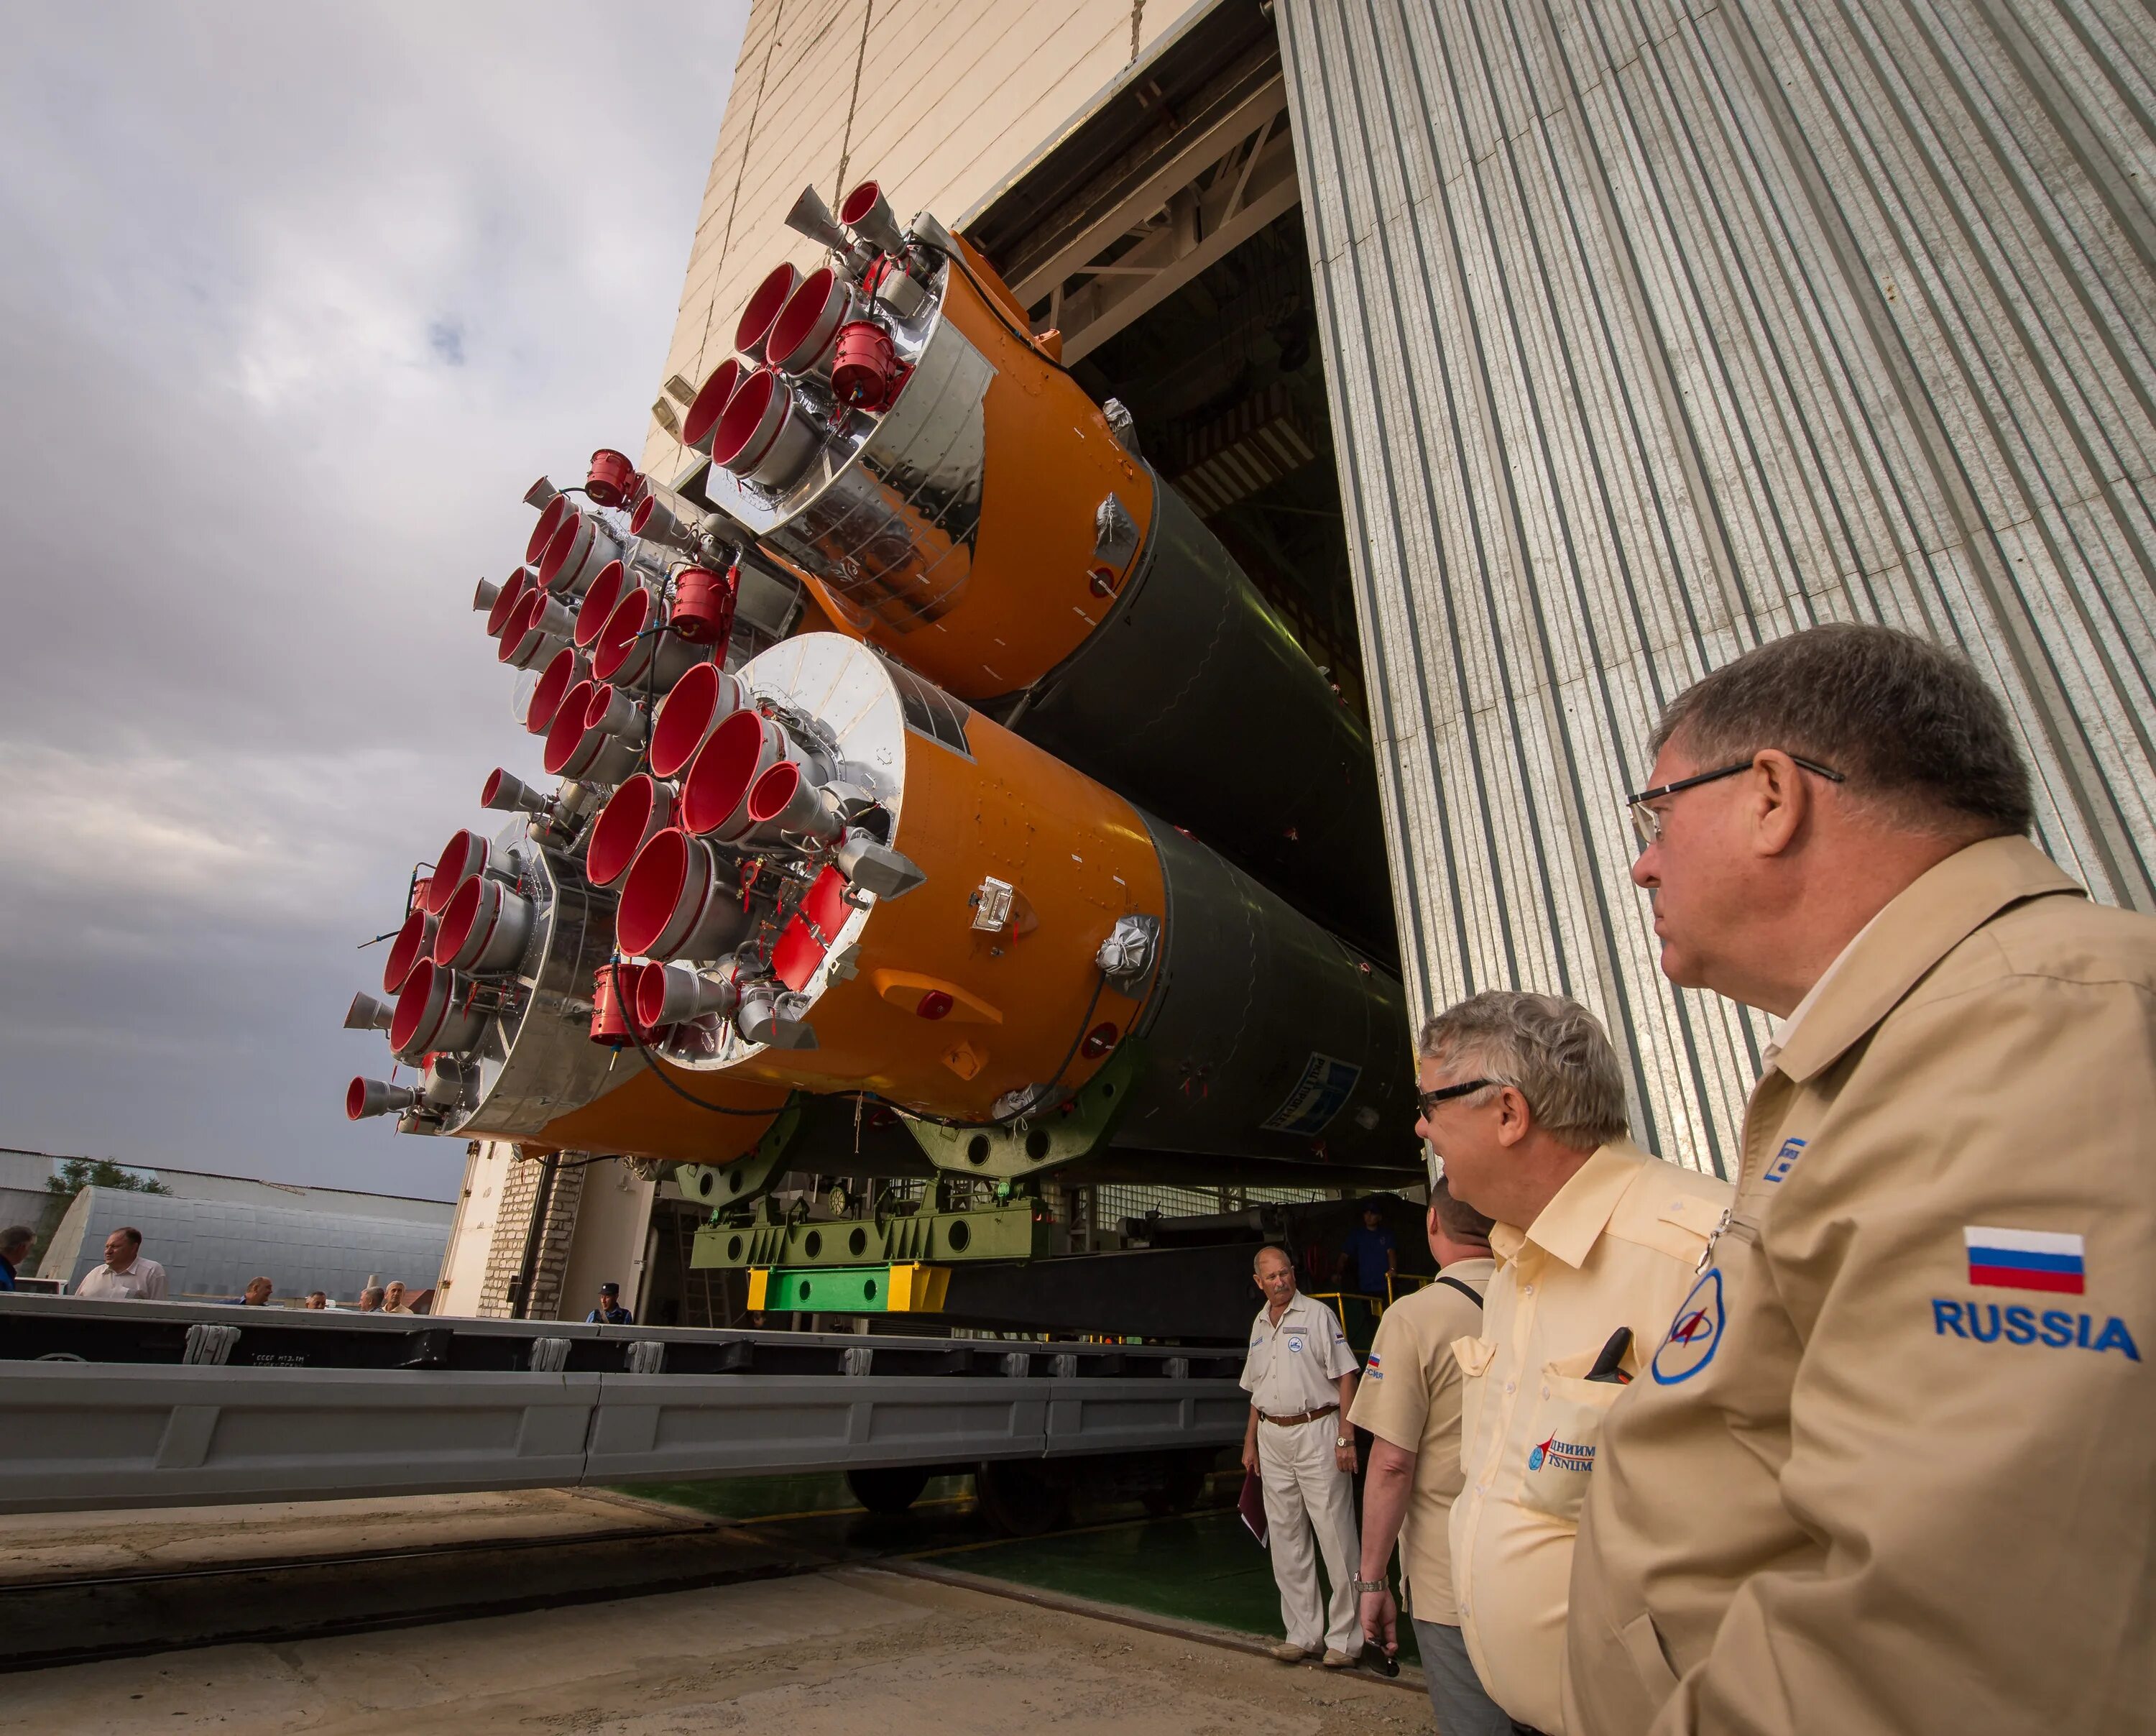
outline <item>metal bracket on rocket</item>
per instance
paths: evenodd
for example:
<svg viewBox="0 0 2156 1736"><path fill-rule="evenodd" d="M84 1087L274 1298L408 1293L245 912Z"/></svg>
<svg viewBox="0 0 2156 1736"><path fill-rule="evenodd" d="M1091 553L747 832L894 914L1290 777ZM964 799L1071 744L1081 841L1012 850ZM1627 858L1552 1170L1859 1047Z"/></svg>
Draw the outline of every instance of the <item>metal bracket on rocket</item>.
<svg viewBox="0 0 2156 1736"><path fill-rule="evenodd" d="M1029 1178L1086 1158L1104 1145L1132 1095L1132 1086L1143 1070L1143 1043L1127 1037L1089 1081L1064 1103L1046 1105L1040 1113L998 1127L947 1127L908 1118L906 1123L932 1164L948 1174L996 1179Z"/></svg>

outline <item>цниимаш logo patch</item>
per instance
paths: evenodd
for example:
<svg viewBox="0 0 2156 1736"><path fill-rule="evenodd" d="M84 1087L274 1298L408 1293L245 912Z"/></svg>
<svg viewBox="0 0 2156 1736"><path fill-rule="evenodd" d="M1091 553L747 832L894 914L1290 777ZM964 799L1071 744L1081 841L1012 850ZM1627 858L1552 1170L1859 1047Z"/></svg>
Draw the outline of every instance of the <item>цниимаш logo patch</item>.
<svg viewBox="0 0 2156 1736"><path fill-rule="evenodd" d="M1717 1266L1702 1275L1678 1309L1663 1343L1656 1353L1649 1369L1656 1383L1665 1385L1679 1384L1702 1371L1713 1358L1725 1325L1722 1276Z"/></svg>

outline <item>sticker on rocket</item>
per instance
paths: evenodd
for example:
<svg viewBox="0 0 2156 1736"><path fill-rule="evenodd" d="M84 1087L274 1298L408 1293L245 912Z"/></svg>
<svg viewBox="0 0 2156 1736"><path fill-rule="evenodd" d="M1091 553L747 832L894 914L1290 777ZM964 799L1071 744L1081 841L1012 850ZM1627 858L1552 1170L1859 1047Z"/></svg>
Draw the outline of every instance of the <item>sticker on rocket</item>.
<svg viewBox="0 0 2156 1736"><path fill-rule="evenodd" d="M1279 1108L1260 1125L1265 1130L1301 1135L1316 1135L1337 1114L1354 1090L1362 1072L1360 1066L1313 1052L1296 1086Z"/></svg>

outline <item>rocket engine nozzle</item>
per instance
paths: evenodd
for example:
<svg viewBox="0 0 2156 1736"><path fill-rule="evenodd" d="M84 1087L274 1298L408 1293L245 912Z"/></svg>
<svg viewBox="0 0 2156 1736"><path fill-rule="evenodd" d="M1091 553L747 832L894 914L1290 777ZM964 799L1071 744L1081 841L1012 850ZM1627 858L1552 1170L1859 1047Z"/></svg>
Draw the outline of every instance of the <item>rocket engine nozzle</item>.
<svg viewBox="0 0 2156 1736"><path fill-rule="evenodd" d="M834 802L828 799L824 789L806 778L798 763L782 759L759 775L747 793L745 807L748 826L745 836L758 841L796 839L815 845L836 841L845 829Z"/></svg>
<svg viewBox="0 0 2156 1736"><path fill-rule="evenodd" d="M716 662L706 661L690 670L668 692L654 716L650 739L649 762L652 775L666 780L680 777L722 721L747 701L740 681Z"/></svg>
<svg viewBox="0 0 2156 1736"><path fill-rule="evenodd" d="M416 1090L393 1086L381 1081L356 1076L349 1083L346 1095L346 1111L348 1119L355 1121L393 1112L401 1112L418 1107L421 1094Z"/></svg>
<svg viewBox="0 0 2156 1736"><path fill-rule="evenodd" d="M573 643L587 650L597 642L609 615L632 585L625 563L617 560L602 569L580 601L572 635Z"/></svg>
<svg viewBox="0 0 2156 1736"><path fill-rule="evenodd" d="M683 419L681 439L685 447L708 455L712 451L714 435L729 402L751 370L738 358L731 357L721 362L701 386Z"/></svg>
<svg viewBox="0 0 2156 1736"><path fill-rule="evenodd" d="M541 673L525 713L525 727L530 734L543 737L548 733L567 691L589 678L590 670L582 653L573 646L566 646L555 653Z"/></svg>
<svg viewBox="0 0 2156 1736"><path fill-rule="evenodd" d="M362 991L356 993L343 1020L343 1028L349 1030L388 1030L393 1016L393 1007Z"/></svg>
<svg viewBox="0 0 2156 1736"><path fill-rule="evenodd" d="M548 733L542 763L549 774L574 778L585 784L612 788L636 770L640 755L638 748L589 725L587 716L596 688L588 679L569 690L564 697Z"/></svg>
<svg viewBox="0 0 2156 1736"><path fill-rule="evenodd" d="M634 747L642 748L649 739L649 716L626 689L612 684L594 684L585 715L587 728L600 730Z"/></svg>
<svg viewBox="0 0 2156 1736"><path fill-rule="evenodd" d="M645 844L673 822L675 793L672 787L644 773L627 778L614 792L593 824L586 848L586 876L592 885L610 889L620 885Z"/></svg>
<svg viewBox="0 0 2156 1736"><path fill-rule="evenodd" d="M822 437L813 419L778 372L766 366L748 375L730 398L713 434L711 452L714 460L732 473L768 490L783 490L799 478L823 446Z"/></svg>
<svg viewBox="0 0 2156 1736"><path fill-rule="evenodd" d="M608 616L593 645L593 669L596 677L642 691L665 692L711 655L708 646L665 629L660 623L658 599L641 586L629 589Z"/></svg>
<svg viewBox="0 0 2156 1736"><path fill-rule="evenodd" d="M728 843L744 838L752 829L748 798L761 778L780 762L791 762L805 771L811 758L783 725L752 709L735 710L719 722L690 767L682 788L682 825L688 834Z"/></svg>
<svg viewBox="0 0 2156 1736"><path fill-rule="evenodd" d="M470 985L454 972L428 958L418 963L398 995L388 1036L391 1048L399 1059L413 1064L429 1051L467 1052L476 1048L485 1032L488 1015L471 1004Z"/></svg>
<svg viewBox="0 0 2156 1736"><path fill-rule="evenodd" d="M748 932L751 921L735 893L735 876L707 844L677 827L659 831L639 851L623 886L617 917L617 939L623 952L653 959L714 959L731 952Z"/></svg>
<svg viewBox="0 0 2156 1736"><path fill-rule="evenodd" d="M622 547L606 525L592 514L576 513L563 520L551 537L539 564L540 583L557 597L580 598L607 564L622 557Z"/></svg>
<svg viewBox="0 0 2156 1736"><path fill-rule="evenodd" d="M536 568L541 562L550 542L561 526L577 516L577 509L569 496L556 493L543 507L527 542L524 564Z"/></svg>
<svg viewBox="0 0 2156 1736"><path fill-rule="evenodd" d="M433 943L433 962L448 969L488 975L513 969L521 960L533 928L536 912L530 900L485 875L475 875L464 881L446 905Z"/></svg>
<svg viewBox="0 0 2156 1736"><path fill-rule="evenodd" d="M391 943L384 963L382 982L384 993L393 997L399 994L416 967L430 952L439 922L438 916L426 910L424 903L410 911Z"/></svg>
<svg viewBox="0 0 2156 1736"><path fill-rule="evenodd" d="M767 346L779 315L801 280L801 274L790 264L781 264L767 274L752 294L738 321L735 337L735 349L757 363L767 361Z"/></svg>
<svg viewBox="0 0 2156 1736"><path fill-rule="evenodd" d="M529 486L521 497L524 503L536 509L545 509L560 496L560 492L552 483L550 478L542 475Z"/></svg>
<svg viewBox="0 0 2156 1736"><path fill-rule="evenodd" d="M690 1022L709 1014L730 1015L740 1004L740 992L731 974L680 963L670 963L644 969L636 985L634 1013L642 1028L651 1030Z"/></svg>
<svg viewBox="0 0 2156 1736"><path fill-rule="evenodd" d="M554 804L550 799L499 768L490 773L481 789L481 806L490 810L543 815L552 813Z"/></svg>
<svg viewBox="0 0 2156 1736"><path fill-rule="evenodd" d="M514 872L497 861L491 841L471 829L461 829L453 835L439 855L421 907L430 916L439 917L465 878L481 873L513 884Z"/></svg>
<svg viewBox="0 0 2156 1736"><path fill-rule="evenodd" d="M822 245L844 259L850 270L857 275L874 260L875 249L850 239L814 187L805 187L784 219L788 227Z"/></svg>
<svg viewBox="0 0 2156 1736"><path fill-rule="evenodd" d="M823 267L804 277L788 298L772 326L767 343L766 365L787 374L828 380L834 356L836 335L855 305L854 285L831 267Z"/></svg>
<svg viewBox="0 0 2156 1736"><path fill-rule="evenodd" d="M859 239L885 255L902 255L906 240L878 182L872 180L861 182L843 198L837 218Z"/></svg>
<svg viewBox="0 0 2156 1736"><path fill-rule="evenodd" d="M519 568L497 590L488 606L485 630L489 637L498 640L502 637L511 614L532 588L533 574L529 568Z"/></svg>
<svg viewBox="0 0 2156 1736"><path fill-rule="evenodd" d="M510 667L529 670L542 665L567 643L568 632L552 633L540 624L542 619L556 619L567 614L542 589L535 587L525 592L508 614L499 639L498 660ZM551 606L557 614L551 618L544 613ZM572 631L574 619L569 618Z"/></svg>

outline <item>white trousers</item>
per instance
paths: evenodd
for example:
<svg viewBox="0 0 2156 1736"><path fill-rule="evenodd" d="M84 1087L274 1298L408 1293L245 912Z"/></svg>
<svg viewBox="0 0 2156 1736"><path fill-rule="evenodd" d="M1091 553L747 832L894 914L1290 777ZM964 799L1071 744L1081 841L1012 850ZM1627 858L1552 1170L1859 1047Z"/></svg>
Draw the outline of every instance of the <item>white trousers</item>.
<svg viewBox="0 0 2156 1736"><path fill-rule="evenodd" d="M1330 1649L1358 1656L1362 1642L1358 1601L1350 1584L1360 1561L1351 1475L1337 1468L1335 1441L1342 1430L1342 1416L1337 1411L1303 1424L1282 1426L1259 1419L1256 1438L1272 1567L1280 1593L1286 1641L1312 1650L1321 1643ZM1312 1538L1313 1529L1332 1587L1329 1605L1322 1603Z"/></svg>

